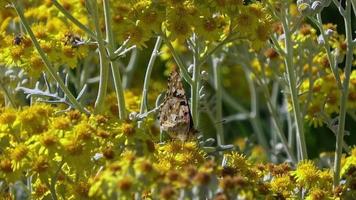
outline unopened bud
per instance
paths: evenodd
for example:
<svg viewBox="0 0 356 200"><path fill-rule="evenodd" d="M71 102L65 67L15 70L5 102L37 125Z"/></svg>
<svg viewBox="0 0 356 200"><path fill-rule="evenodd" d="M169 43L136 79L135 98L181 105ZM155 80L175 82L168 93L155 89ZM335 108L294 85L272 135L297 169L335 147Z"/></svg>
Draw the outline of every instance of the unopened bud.
<svg viewBox="0 0 356 200"><path fill-rule="evenodd" d="M194 67L192 63L190 66L189 64L188 71L191 75L193 72Z"/></svg>
<svg viewBox="0 0 356 200"><path fill-rule="evenodd" d="M204 70L201 72L201 78L204 80L208 80L209 76L208 72Z"/></svg>
<svg viewBox="0 0 356 200"><path fill-rule="evenodd" d="M314 12L318 13L322 11L324 7L325 6L321 3L323 2L318 1L314 1L311 6L311 8L313 11Z"/></svg>

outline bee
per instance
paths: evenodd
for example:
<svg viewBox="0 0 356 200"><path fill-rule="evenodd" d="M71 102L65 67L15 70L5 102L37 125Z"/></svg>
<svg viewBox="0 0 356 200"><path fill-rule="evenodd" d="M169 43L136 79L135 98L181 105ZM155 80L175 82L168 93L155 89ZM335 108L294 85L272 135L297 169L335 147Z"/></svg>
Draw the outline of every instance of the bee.
<svg viewBox="0 0 356 200"><path fill-rule="evenodd" d="M16 45L21 45L21 44L23 41L23 37L20 35L16 35L13 40L13 44Z"/></svg>
<svg viewBox="0 0 356 200"><path fill-rule="evenodd" d="M79 46L84 44L84 42L82 38L79 35L69 32L67 33L66 33L64 37L65 37L64 40L63 39L65 45L69 45L73 47L71 48L75 48L79 47Z"/></svg>

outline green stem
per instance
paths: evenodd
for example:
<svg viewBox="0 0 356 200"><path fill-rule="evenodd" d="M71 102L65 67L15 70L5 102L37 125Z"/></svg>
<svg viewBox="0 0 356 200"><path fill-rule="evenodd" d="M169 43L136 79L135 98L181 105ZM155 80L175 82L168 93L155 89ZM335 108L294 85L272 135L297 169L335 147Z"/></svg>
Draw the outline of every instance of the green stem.
<svg viewBox="0 0 356 200"><path fill-rule="evenodd" d="M261 84L265 97L267 101L267 106L269 111L272 116L272 121L274 125L276 128L277 134L280 139L287 154L293 163L296 163L297 161L292 151L288 145L287 139L286 138L283 132L282 126L278 119L278 115L276 109L271 101L271 97L269 93L268 88L266 85L267 84Z"/></svg>
<svg viewBox="0 0 356 200"><path fill-rule="evenodd" d="M123 73L123 79L122 77L123 83L123 88L125 89L130 87L135 70L139 65L137 65L138 59L139 61L139 56L140 52L137 48L133 48L135 49L132 49L131 55L127 66L125 70L125 73Z"/></svg>
<svg viewBox="0 0 356 200"><path fill-rule="evenodd" d="M7 89L5 85L4 86L1 80L0 83L0 88L4 91L4 95L5 97L13 108L16 108L16 104L14 99L13 98L13 97Z"/></svg>
<svg viewBox="0 0 356 200"><path fill-rule="evenodd" d="M72 105L75 108L84 113L88 113L85 109L77 100L66 86L62 79L61 78L56 72L54 68L43 50L40 45L31 29L29 24L26 19L22 10L18 2L14 1L13 5L21 21L31 40L33 44L40 56L45 65L46 69L52 77L54 79L55 79L59 86L63 92L67 97L69 101Z"/></svg>
<svg viewBox="0 0 356 200"><path fill-rule="evenodd" d="M222 84L221 80L222 76L221 71L221 66L219 66L219 62L220 62L218 58L213 58L213 65L212 65L214 73L214 84L216 99L216 120L218 123L216 124L217 140L218 145L225 145L224 134L223 124L221 123L223 115L222 110Z"/></svg>
<svg viewBox="0 0 356 200"><path fill-rule="evenodd" d="M266 75L262 69L262 73L261 76L255 74L256 80L257 82L260 86L265 97L267 102L267 107L271 116L272 122L274 126L278 136L284 148L287 155L293 163L297 163L297 160L291 148L288 143L288 141L285 136L283 131L283 127L279 119L277 110L275 106L276 104L276 97L272 98L268 87ZM248 64L244 63L244 64L247 69L248 65ZM276 134L271 135L275 137ZM276 88L275 91L279 91Z"/></svg>
<svg viewBox="0 0 356 200"><path fill-rule="evenodd" d="M57 9L68 19L82 30L92 38L95 39L97 39L97 37L88 27L83 24L67 11L63 6L59 4L57 0L52 0L52 2Z"/></svg>
<svg viewBox="0 0 356 200"><path fill-rule="evenodd" d="M250 115L250 119L249 119L253 129L257 136L257 139L259 143L266 151L267 152L269 152L270 149L269 148L268 143L265 137L261 128L261 125L259 121L258 104L258 99L255 85L253 81L250 77L251 72L250 72L246 66L247 65L242 65L249 88L250 94L251 104L250 102L251 108Z"/></svg>
<svg viewBox="0 0 356 200"><path fill-rule="evenodd" d="M199 101L200 97L199 93L200 81L200 74L199 55L199 51L197 38L198 37L194 36L194 40L195 46L193 58L193 74L191 88L191 112L195 128L198 128L199 126Z"/></svg>
<svg viewBox="0 0 356 200"><path fill-rule="evenodd" d="M161 36L171 52L174 59L179 68L182 73L183 78L186 80L189 85L192 85L193 83L192 79L189 74L186 68L178 54L175 50L168 38L161 34Z"/></svg>
<svg viewBox="0 0 356 200"><path fill-rule="evenodd" d="M111 69L113 74L114 85L116 94L117 102L118 100L119 117L120 119L124 119L127 117L125 101L124 94L124 92L121 79L120 70L118 61L112 60L110 60ZM109 57L113 56L114 55L115 47L115 40L114 40L111 22L110 4L109 0L105 0L103 1L104 9L105 23L106 31L106 35L108 43L108 47Z"/></svg>
<svg viewBox="0 0 356 200"><path fill-rule="evenodd" d="M330 68L337 83L338 88L341 89L342 87L342 86L338 69L336 59L332 56L330 48L330 45L328 41L328 38L323 27L321 15L319 12L317 15L317 20L316 20L313 18L309 18L318 28L324 41L324 43L323 44L327 54L328 59L330 66Z"/></svg>
<svg viewBox="0 0 356 200"><path fill-rule="evenodd" d="M336 140L335 160L334 165L334 187L339 186L342 151L343 140L345 129L345 124L347 104L348 97L349 91L349 85L352 65L353 53L352 27L351 24L351 0L347 0L346 3L345 14L344 18L346 37L347 46L346 57L345 67L344 71L345 77L343 84L340 102L340 107L339 122L337 135Z"/></svg>
<svg viewBox="0 0 356 200"><path fill-rule="evenodd" d="M97 1L91 0L88 1L88 6L92 13L94 25L95 27L97 38L99 54L100 64L100 76L98 93L96 98L94 111L95 113L99 113L102 111L107 91L107 88L109 76L109 64L107 56L106 48L105 47L105 43L101 29L100 23L99 16Z"/></svg>
<svg viewBox="0 0 356 200"><path fill-rule="evenodd" d="M147 111L147 96L150 79L154 63L156 59L159 54L159 50L162 43L162 38L159 36L158 36L153 50L147 67L145 76L143 88L142 93L140 110L140 114L142 114Z"/></svg>
<svg viewBox="0 0 356 200"><path fill-rule="evenodd" d="M289 90L290 90L293 109L294 118L296 123L296 129L298 138L300 142L299 146L301 154L301 160L307 159L308 158L306 145L303 126L303 118L300 111L300 106L298 96L298 90L296 82L296 76L295 69L293 61L293 51L292 32L290 32L289 22L289 18L288 14L286 14L282 21L282 25L284 30L285 36L285 45L286 49L285 54L285 63L287 71L287 74L289 82Z"/></svg>

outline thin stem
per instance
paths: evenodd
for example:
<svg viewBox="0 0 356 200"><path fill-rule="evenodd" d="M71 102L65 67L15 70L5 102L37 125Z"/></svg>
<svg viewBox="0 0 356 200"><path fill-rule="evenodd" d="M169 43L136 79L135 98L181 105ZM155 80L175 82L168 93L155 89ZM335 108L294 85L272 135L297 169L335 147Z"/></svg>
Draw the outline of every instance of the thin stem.
<svg viewBox="0 0 356 200"><path fill-rule="evenodd" d="M124 94L124 92L121 79L120 70L118 61L112 60L110 60L111 69L112 71L116 96L118 102L119 116L120 119L124 119L127 117L125 101ZM103 1L104 7L105 24L106 30L106 35L108 43L108 49L109 57L113 56L115 53L114 54L115 48L115 41L113 37L113 32L112 30L110 8L110 4L109 0L105 0Z"/></svg>
<svg viewBox="0 0 356 200"><path fill-rule="evenodd" d="M121 51L119 53L114 59L118 58L116 57L126 56L126 55L129 51L133 51L137 49L136 45L134 45ZM115 52L114 54L116 55Z"/></svg>
<svg viewBox="0 0 356 200"><path fill-rule="evenodd" d="M226 43L231 42L234 40L232 36L234 35L230 35L227 37L217 45L214 48L204 55L204 57L200 59L200 62L199 67L201 67L212 55L213 54L218 50L223 47Z"/></svg>
<svg viewBox="0 0 356 200"><path fill-rule="evenodd" d="M83 24L67 11L63 6L59 4L57 0L52 0L53 5L56 6L59 11L68 19L82 30L92 38L95 39L97 39L97 37L87 26Z"/></svg>
<svg viewBox="0 0 356 200"><path fill-rule="evenodd" d="M162 38L159 36L158 36L153 50L147 67L145 76L143 88L142 93L140 110L140 114L142 114L147 111L147 96L150 79L153 67L156 59L159 54L159 50L162 43Z"/></svg>
<svg viewBox="0 0 356 200"><path fill-rule="evenodd" d="M85 109L77 100L66 86L62 79L61 78L56 72L50 61L41 47L34 34L29 24L26 19L22 10L18 2L14 0L13 6L17 13L23 25L31 40L33 44L40 56L45 65L46 69L55 81L56 81L63 92L67 97L69 101L72 105L75 108L84 113L88 113Z"/></svg>
<svg viewBox="0 0 356 200"><path fill-rule="evenodd" d="M344 68L345 80L344 78L340 102L340 107L339 122L336 140L335 160L334 165L334 187L339 186L340 176L341 161L342 153L343 140L345 129L345 125L346 113L347 103L349 91L349 85L352 65L353 53L353 45L351 21L351 0L347 0L346 3L345 14L344 19L346 36L347 48L346 55L345 70Z"/></svg>
<svg viewBox="0 0 356 200"><path fill-rule="evenodd" d="M323 27L321 15L319 12L317 15L317 20L316 20L313 18L309 18L318 28L321 34L323 41L323 45L326 51L328 59L330 66L330 68L337 83L338 88L341 89L342 87L342 86L339 73L337 68L337 64L336 60L332 54L330 49L330 45L328 41L328 38Z"/></svg>
<svg viewBox="0 0 356 200"><path fill-rule="evenodd" d="M7 89L5 85L4 86L1 80L0 83L0 87L3 91L6 98L4 99L7 99L10 104L13 108L16 108L16 104L14 99L13 98L13 97Z"/></svg>
<svg viewBox="0 0 356 200"><path fill-rule="evenodd" d="M99 55L100 63L100 76L98 93L96 98L94 111L95 113L99 113L102 111L107 91L107 88L109 76L109 64L107 56L107 52L105 48L105 43L101 29L99 17L99 13L97 5L97 1L91 0L88 1L88 6L92 13L93 18L93 22L94 24L97 37Z"/></svg>
<svg viewBox="0 0 356 200"><path fill-rule="evenodd" d="M161 34L161 36L171 52L174 59L179 68L182 73L183 78L186 80L189 85L192 85L193 83L192 79L189 74L186 68L178 54L175 50L168 38Z"/></svg>
<svg viewBox="0 0 356 200"><path fill-rule="evenodd" d="M200 97L199 93L200 81L200 71L199 58L199 54L198 41L196 35L192 36L194 37L195 48L193 58L193 74L191 88L191 109L193 121L197 129L199 126L199 110L198 112L199 105L199 101Z"/></svg>
<svg viewBox="0 0 356 200"><path fill-rule="evenodd" d="M279 43L273 34L270 38L272 41L273 47L274 45L275 49L279 55L284 56L285 56L285 53L281 47Z"/></svg>
<svg viewBox="0 0 356 200"><path fill-rule="evenodd" d="M354 0L352 2L352 6L354 14L355 17L356 15L356 1ZM355 41L354 40L354 42L355 42Z"/></svg>
<svg viewBox="0 0 356 200"><path fill-rule="evenodd" d="M266 84L261 84L265 97L267 101L267 106L270 113L272 117L272 121L274 126L276 127L277 134L282 143L285 150L288 156L294 164L295 163L298 162L297 161L292 151L288 145L288 142L283 132L282 126L278 119L278 115L276 109L271 101L271 96L270 96L268 88Z"/></svg>
<svg viewBox="0 0 356 200"><path fill-rule="evenodd" d="M241 105L232 97L223 89L222 88L223 101L234 109L239 112L246 113L249 111L246 109Z"/></svg>
<svg viewBox="0 0 356 200"><path fill-rule="evenodd" d="M290 32L289 21L289 17L287 13L286 15L282 20L282 25L284 30L285 36L285 44L286 48L285 53L285 64L286 66L289 83L289 89L291 93L291 97L292 103L293 108L294 118L296 122L296 129L298 137L300 141L300 145L299 146L301 153L301 159L303 160L308 158L306 145L303 126L303 119L300 110L300 106L298 96L298 89L297 89L295 69L293 61L293 51L292 32Z"/></svg>
<svg viewBox="0 0 356 200"><path fill-rule="evenodd" d="M222 121L223 114L222 111L222 88L221 75L222 77L221 70L221 66L219 66L220 60L217 58L213 58L212 67L213 67L214 75L214 84L216 100L216 112L215 117L218 122ZM224 133L223 124L222 123L218 123L216 124L217 140L217 144L220 145L224 145L225 143L224 137Z"/></svg>
<svg viewBox="0 0 356 200"><path fill-rule="evenodd" d="M266 151L269 151L269 148L268 143L264 135L259 123L258 116L258 99L255 85L253 81L250 77L250 73L251 73L246 65L242 65L244 70L245 76L249 87L251 103L250 102L251 107L250 118L250 122L255 133L256 133L258 142Z"/></svg>
<svg viewBox="0 0 356 200"><path fill-rule="evenodd" d="M344 10L341 4L338 0L332 0L336 6L338 8L341 15L344 16L346 11L345 12L345 8Z"/></svg>
<svg viewBox="0 0 356 200"><path fill-rule="evenodd" d="M135 71L135 69L138 65L137 64L139 52L138 49L134 48L132 52L130 58L130 59L127 66L125 70L125 73L123 73L123 79L122 77L123 84L123 88L125 88L125 89L130 87L130 82L131 84L132 77Z"/></svg>
<svg viewBox="0 0 356 200"><path fill-rule="evenodd" d="M275 108L276 102L276 92L274 92L279 90L277 89L279 88L275 87L279 85L274 86L273 97L271 95L268 87L266 75L262 69L261 79L259 76L255 74L256 79L257 83L261 86L262 92L263 92L267 102L267 107L271 116L272 124L275 128L277 134L273 134L272 137L274 140L275 136L278 136L284 148L287 155L293 163L294 163L298 162L290 146L288 146L288 142L284 134L283 130L283 126L280 121L276 107ZM245 62L244 65L248 66Z"/></svg>

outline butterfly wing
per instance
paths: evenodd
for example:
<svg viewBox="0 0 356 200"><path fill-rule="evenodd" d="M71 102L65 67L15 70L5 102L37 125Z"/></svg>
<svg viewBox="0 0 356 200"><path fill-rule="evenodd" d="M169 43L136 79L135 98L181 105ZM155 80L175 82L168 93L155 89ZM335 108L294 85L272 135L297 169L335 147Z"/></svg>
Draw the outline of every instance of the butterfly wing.
<svg viewBox="0 0 356 200"><path fill-rule="evenodd" d="M168 80L168 89L166 93L165 99L161 107L159 117L161 130L165 131L173 138L178 138L182 140L186 140L189 136L190 133L193 128L193 123L188 102L185 93L181 79L180 75L177 71L173 71L170 76Z"/></svg>

